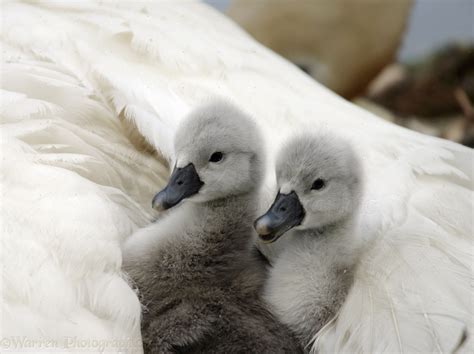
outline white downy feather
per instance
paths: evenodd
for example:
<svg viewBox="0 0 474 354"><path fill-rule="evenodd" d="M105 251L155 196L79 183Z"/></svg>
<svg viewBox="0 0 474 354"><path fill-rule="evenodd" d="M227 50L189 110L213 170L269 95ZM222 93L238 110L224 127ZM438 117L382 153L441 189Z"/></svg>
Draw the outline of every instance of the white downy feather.
<svg viewBox="0 0 474 354"><path fill-rule="evenodd" d="M299 131L324 127L350 139L362 157L367 183L362 219L367 251L358 270L355 284L338 316L319 333L312 349L324 352L344 351L371 352L449 352L455 349L464 331L469 336L459 351L468 353L473 347L473 254L473 151L447 141L421 135L386 123L333 94L257 43L221 15L206 6L193 1L117 2L47 2L3 3L2 50L2 248L2 315L1 338L14 336L62 341L67 338L107 340L111 351L137 351L141 346L112 340L139 339L139 302L120 274L120 243L135 230L154 219L149 202L167 176L166 160L172 160L171 145L176 125L186 112L213 96L224 96L254 116L265 134L269 156L273 156L286 138ZM164 158L158 158L147 149L140 149L130 128L138 131ZM100 351L95 342L82 343L87 350ZM267 191L275 186L273 173L268 174ZM76 352L77 347L60 342L58 346ZM268 167L272 172L274 163L270 157Z"/></svg>

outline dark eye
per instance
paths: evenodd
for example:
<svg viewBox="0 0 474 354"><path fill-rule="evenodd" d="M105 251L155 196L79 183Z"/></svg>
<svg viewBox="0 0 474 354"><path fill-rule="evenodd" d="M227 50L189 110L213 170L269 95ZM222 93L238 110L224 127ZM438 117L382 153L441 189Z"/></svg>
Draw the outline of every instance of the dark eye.
<svg viewBox="0 0 474 354"><path fill-rule="evenodd" d="M311 189L314 190L321 190L325 185L325 181L323 179L317 178L313 183Z"/></svg>
<svg viewBox="0 0 474 354"><path fill-rule="evenodd" d="M215 152L210 156L209 161L212 162L218 162L222 160L224 155L222 152Z"/></svg>

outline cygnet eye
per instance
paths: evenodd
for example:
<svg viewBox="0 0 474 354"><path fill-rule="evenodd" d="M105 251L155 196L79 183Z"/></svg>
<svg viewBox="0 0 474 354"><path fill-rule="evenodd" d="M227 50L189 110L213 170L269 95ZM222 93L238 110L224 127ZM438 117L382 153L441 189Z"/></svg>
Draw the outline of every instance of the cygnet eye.
<svg viewBox="0 0 474 354"><path fill-rule="evenodd" d="M311 189L314 190L320 190L324 188L325 186L325 181L323 179L319 178L313 182Z"/></svg>
<svg viewBox="0 0 474 354"><path fill-rule="evenodd" d="M222 152L215 152L210 156L209 161L215 163L221 161L223 159L224 155Z"/></svg>

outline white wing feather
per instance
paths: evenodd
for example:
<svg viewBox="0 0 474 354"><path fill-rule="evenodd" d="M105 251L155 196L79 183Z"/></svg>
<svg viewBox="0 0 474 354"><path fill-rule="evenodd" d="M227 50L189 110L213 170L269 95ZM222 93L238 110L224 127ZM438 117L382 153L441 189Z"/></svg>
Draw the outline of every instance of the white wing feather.
<svg viewBox="0 0 474 354"><path fill-rule="evenodd" d="M136 228L152 220L149 201L166 176L166 165L145 149L138 149L126 127L129 122L166 160L172 160L171 143L177 125L185 112L215 95L226 97L253 115L265 134L271 170L274 156L284 139L304 129L332 129L350 139L360 152L365 167L367 185L361 225L367 246L352 290L338 316L317 335L312 349L323 352L346 351L369 352L448 352L455 349L464 331L468 336L460 351L469 352L473 343L473 162L473 151L447 141L427 137L384 122L327 91L298 70L258 44L222 16L200 3L158 1L151 3L89 3L81 2L5 3L2 31L3 66L2 87L2 214L3 312L11 325L2 327L2 335L60 338L70 335L85 338L138 338L139 307L137 299L120 275L120 243ZM269 173L267 190L274 189L274 175ZM125 351L126 345L115 349Z"/></svg>

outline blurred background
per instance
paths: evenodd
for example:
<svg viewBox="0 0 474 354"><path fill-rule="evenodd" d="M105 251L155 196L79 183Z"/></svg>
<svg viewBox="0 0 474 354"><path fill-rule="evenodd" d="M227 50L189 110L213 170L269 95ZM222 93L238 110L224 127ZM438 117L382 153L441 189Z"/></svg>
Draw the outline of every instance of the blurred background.
<svg viewBox="0 0 474 354"><path fill-rule="evenodd" d="M392 122L424 133L456 141L474 148L474 0L204 0L209 4L225 13L263 44L290 60L303 71L342 96Z"/></svg>

